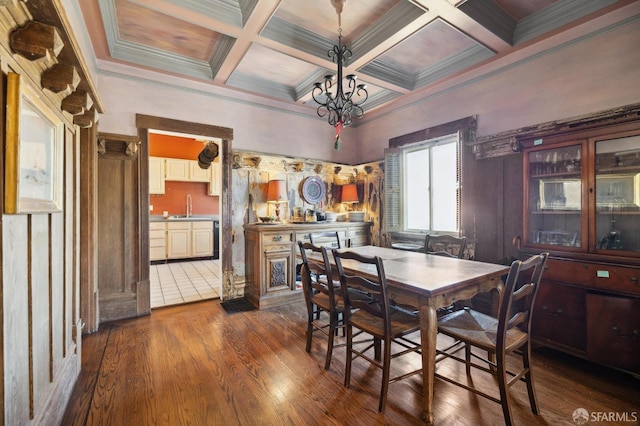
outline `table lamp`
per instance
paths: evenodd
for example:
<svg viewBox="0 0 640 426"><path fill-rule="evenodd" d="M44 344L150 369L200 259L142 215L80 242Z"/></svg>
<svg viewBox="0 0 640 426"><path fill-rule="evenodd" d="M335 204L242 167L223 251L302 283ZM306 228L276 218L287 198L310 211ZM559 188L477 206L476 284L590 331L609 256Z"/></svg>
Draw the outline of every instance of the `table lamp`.
<svg viewBox="0 0 640 426"><path fill-rule="evenodd" d="M280 204L288 201L287 196L286 184L284 180L271 180L268 182L267 197L267 203L275 203L275 208L277 220L280 221Z"/></svg>
<svg viewBox="0 0 640 426"><path fill-rule="evenodd" d="M358 203L359 201L357 192L357 188L355 184L347 184L342 186L341 201L342 203L349 204Z"/></svg>

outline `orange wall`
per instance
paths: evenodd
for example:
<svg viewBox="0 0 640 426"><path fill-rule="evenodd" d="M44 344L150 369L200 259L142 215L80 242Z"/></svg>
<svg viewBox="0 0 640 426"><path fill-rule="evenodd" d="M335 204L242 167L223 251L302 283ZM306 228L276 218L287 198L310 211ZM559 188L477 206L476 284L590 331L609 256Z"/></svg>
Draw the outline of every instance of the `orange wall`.
<svg viewBox="0 0 640 426"><path fill-rule="evenodd" d="M150 203L153 207L152 215L162 215L165 210L170 215L181 215L186 214L186 205L187 193L192 196L192 214L197 215L219 215L219 196L208 196L208 184L201 182L188 182L166 181L165 186L165 195L150 195ZM149 135L149 156L196 160L205 145L193 139L174 136L154 134ZM214 161L219 161L219 157Z"/></svg>

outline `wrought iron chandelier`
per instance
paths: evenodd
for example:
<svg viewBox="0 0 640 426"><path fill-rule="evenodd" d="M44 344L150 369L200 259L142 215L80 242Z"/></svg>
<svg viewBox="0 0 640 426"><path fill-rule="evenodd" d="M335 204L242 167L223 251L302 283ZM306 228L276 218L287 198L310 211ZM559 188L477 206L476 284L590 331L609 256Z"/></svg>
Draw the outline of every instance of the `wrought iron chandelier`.
<svg viewBox="0 0 640 426"><path fill-rule="evenodd" d="M351 74L344 77L347 81L343 83L343 62L352 57L352 52L341 41L342 34L341 13L346 0L330 0L338 15L339 28L338 33L338 44L328 51L328 55L337 66L337 82L336 75L326 75L323 82L316 82L312 91L312 97L318 105L317 114L321 117L328 116L328 122L336 128L335 150L340 148L340 134L343 128L352 124L352 119L363 117L364 111L361 105L368 99L368 93L365 84L357 84L357 75ZM342 85L346 82L346 87Z"/></svg>

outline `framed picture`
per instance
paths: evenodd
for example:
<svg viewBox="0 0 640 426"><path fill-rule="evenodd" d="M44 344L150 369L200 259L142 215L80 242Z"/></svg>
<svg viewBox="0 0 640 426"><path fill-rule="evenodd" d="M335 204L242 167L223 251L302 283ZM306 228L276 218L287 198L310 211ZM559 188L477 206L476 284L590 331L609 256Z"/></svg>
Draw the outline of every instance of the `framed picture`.
<svg viewBox="0 0 640 426"><path fill-rule="evenodd" d="M62 203L63 157L63 123L40 98L35 91L26 84L21 84L20 74L9 72L7 76L7 96L5 170L5 214L45 213L61 211Z"/></svg>

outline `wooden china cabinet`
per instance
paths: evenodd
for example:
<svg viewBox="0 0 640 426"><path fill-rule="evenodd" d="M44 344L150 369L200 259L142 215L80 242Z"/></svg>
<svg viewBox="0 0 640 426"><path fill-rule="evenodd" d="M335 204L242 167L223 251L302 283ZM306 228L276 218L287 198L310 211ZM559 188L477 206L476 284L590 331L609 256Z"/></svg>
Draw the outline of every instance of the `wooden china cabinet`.
<svg viewBox="0 0 640 426"><path fill-rule="evenodd" d="M548 250L551 254L535 304L532 331L536 343L548 346L637 375L640 369L640 121L612 126L519 141L523 149L524 169L524 216L523 255Z"/></svg>

